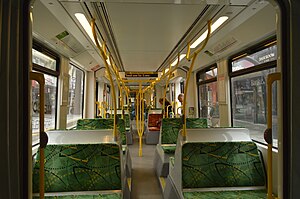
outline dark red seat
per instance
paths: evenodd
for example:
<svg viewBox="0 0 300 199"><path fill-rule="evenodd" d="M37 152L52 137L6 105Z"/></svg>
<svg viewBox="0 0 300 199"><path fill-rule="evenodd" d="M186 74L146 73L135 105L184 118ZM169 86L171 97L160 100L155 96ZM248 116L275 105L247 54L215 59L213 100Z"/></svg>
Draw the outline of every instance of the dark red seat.
<svg viewBox="0 0 300 199"><path fill-rule="evenodd" d="M160 131L161 120L162 118L162 114L149 114L148 119L148 130L151 131Z"/></svg>

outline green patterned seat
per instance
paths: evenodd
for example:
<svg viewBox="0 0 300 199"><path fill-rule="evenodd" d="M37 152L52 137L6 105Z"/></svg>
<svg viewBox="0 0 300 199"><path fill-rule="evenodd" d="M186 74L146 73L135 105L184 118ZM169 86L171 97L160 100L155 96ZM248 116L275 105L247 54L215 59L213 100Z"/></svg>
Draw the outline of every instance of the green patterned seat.
<svg viewBox="0 0 300 199"><path fill-rule="evenodd" d="M45 192L61 192L84 191L116 190L122 190L121 183L120 147L116 144L112 143L108 143L104 144L81 144L59 145L47 145L45 149ZM33 176L33 193L39 193L39 157L38 155L34 165Z"/></svg>
<svg viewBox="0 0 300 199"><path fill-rule="evenodd" d="M182 118L163 118L162 122L161 139L161 144L165 153L175 153L177 139L179 131L182 129ZM187 127L188 129L193 128L193 129L200 128L207 128L207 119L203 118L188 118L186 119ZM169 145L168 147L164 147L164 145ZM169 146L173 144L173 147Z"/></svg>
<svg viewBox="0 0 300 199"><path fill-rule="evenodd" d="M113 193L109 194L105 194L89 195L76 195L60 196L46 196L45 199L120 199L122 198L120 193ZM32 198L36 199L40 198L36 196Z"/></svg>
<svg viewBox="0 0 300 199"><path fill-rule="evenodd" d="M255 143L251 142L206 142L202 143L187 143L182 146L182 189L201 188L230 187L264 186L265 186L265 176L262 163Z"/></svg>
<svg viewBox="0 0 300 199"><path fill-rule="evenodd" d="M185 199L235 199L233 198L240 199L266 199L267 197L266 191L264 190L251 190L249 191L222 191L214 192L216 191L208 192L184 192L183 194Z"/></svg>
<svg viewBox="0 0 300 199"><path fill-rule="evenodd" d="M161 146L164 152L165 153L170 154L174 154L176 149L176 146Z"/></svg>
<svg viewBox="0 0 300 199"><path fill-rule="evenodd" d="M113 129L114 121L114 119L108 118L110 119L96 118L94 119L80 119L77 121L77 125L76 129L79 130L91 130L108 129ZM118 121L117 125L118 129L121 134L122 145L126 145L126 140L125 127L125 123L124 119L118 119Z"/></svg>
<svg viewBox="0 0 300 199"><path fill-rule="evenodd" d="M123 119L124 119L125 123L125 127L126 129L130 129L130 121L129 114L124 114ZM122 114L117 114L119 119L121 119L122 118ZM112 114L112 119L114 116L114 114Z"/></svg>

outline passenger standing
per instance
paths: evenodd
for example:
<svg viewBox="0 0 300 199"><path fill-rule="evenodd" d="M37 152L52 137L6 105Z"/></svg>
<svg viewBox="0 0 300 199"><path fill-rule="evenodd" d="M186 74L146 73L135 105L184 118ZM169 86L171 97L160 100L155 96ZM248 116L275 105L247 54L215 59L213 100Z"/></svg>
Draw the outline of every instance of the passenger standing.
<svg viewBox="0 0 300 199"><path fill-rule="evenodd" d="M185 94L181 93L177 96L179 97L177 98L180 103L181 103L181 107L180 105L177 109L182 109L180 111L180 115L184 114L183 113L183 105L184 95ZM178 115L178 110L177 113Z"/></svg>

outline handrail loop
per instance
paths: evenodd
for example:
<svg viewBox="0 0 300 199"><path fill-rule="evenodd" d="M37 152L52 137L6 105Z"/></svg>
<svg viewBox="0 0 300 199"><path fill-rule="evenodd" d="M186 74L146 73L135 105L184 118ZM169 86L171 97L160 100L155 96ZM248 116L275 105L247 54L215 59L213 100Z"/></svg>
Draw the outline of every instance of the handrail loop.
<svg viewBox="0 0 300 199"><path fill-rule="evenodd" d="M95 29L95 20L96 19L92 18L91 23L92 31L95 43L100 52L102 58L104 62L104 64L108 73L109 79L112 86L112 95L113 99L114 115L114 124L113 135L116 140L117 140L118 135L117 126L117 113L116 98L116 94L114 86L112 77L109 66L107 62L106 55L106 44L104 40L103 46L103 50L101 47L98 41L98 40Z"/></svg>
<svg viewBox="0 0 300 199"><path fill-rule="evenodd" d="M187 57L185 58L189 59L187 60L192 59L192 62L189 69L186 81L184 97L183 102L183 106L182 104L183 110L183 129L182 134L185 139L186 135L186 102L187 96L186 92L188 91L189 82L191 74L192 73L195 62L196 59L198 54L204 49L210 37L211 31L211 24L212 20L210 20L207 22L208 30L207 35L202 46L197 50L193 53L192 57L190 57L190 42L188 45L188 50Z"/></svg>
<svg viewBox="0 0 300 199"><path fill-rule="evenodd" d="M44 199L45 191L44 177L45 175L44 171L45 167L45 154L44 150L48 142L48 137L44 130L45 108L45 79L43 74L41 73L34 72L30 72L30 79L33 80L37 81L39 84L40 101L39 102L39 114L40 120L39 118L40 138L40 157L39 164L40 164L39 171L39 191L40 191L39 195L41 199Z"/></svg>

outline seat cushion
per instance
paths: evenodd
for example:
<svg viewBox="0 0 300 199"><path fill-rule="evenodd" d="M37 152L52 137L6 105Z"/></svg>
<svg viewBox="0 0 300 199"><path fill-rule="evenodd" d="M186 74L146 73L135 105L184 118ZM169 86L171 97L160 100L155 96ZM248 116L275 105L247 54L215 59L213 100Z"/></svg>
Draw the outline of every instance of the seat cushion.
<svg viewBox="0 0 300 199"><path fill-rule="evenodd" d="M236 198L241 199L265 199L267 196L266 190L249 190L247 191L221 191L213 192L215 191L209 192L184 192L183 194L185 199L196 199L194 198L201 199L232 199Z"/></svg>

